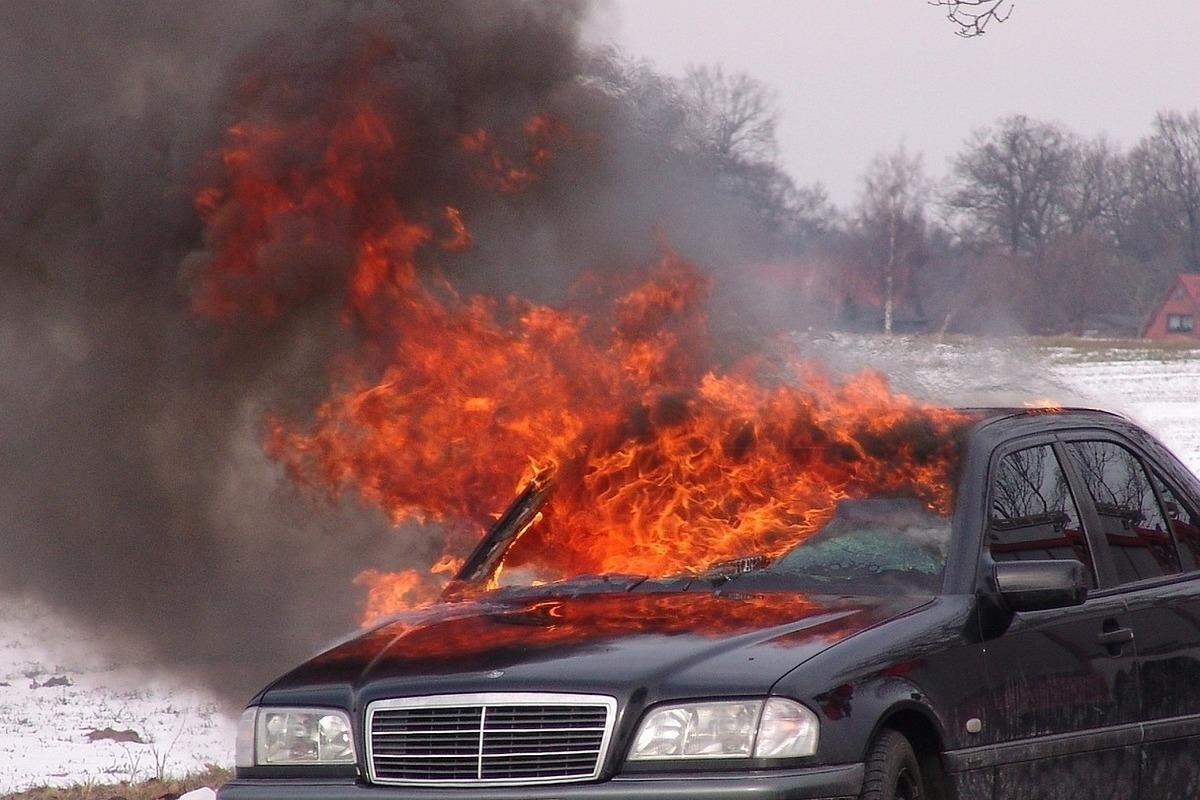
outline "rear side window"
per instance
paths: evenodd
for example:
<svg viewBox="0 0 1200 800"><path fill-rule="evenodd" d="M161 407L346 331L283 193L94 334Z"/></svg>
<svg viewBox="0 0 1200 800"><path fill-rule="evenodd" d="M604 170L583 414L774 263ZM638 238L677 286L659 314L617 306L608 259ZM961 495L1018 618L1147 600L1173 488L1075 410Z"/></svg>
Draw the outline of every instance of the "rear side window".
<svg viewBox="0 0 1200 800"><path fill-rule="evenodd" d="M1156 475L1152 477L1163 501L1165 512L1175 533L1176 543L1182 567L1186 572L1200 569L1200 519L1190 505Z"/></svg>
<svg viewBox="0 0 1200 800"><path fill-rule="evenodd" d="M1042 445L1010 453L1001 459L992 483L989 534L989 546L992 558L997 561L1059 559L1076 559L1084 564L1095 587L1095 570L1076 504L1061 466L1050 445Z"/></svg>
<svg viewBox="0 0 1200 800"><path fill-rule="evenodd" d="M1170 528L1160 506L1149 476L1139 459L1128 449L1109 441L1070 442L1066 448L1072 462L1086 486L1100 520L1102 532L1120 583L1124 583L1181 573L1180 560Z"/></svg>

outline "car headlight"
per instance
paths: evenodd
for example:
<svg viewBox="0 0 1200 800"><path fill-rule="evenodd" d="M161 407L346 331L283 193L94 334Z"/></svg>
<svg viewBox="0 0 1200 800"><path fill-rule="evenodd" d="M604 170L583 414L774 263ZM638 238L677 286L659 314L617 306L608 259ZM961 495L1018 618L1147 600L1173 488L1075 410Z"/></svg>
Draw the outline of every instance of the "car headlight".
<svg viewBox="0 0 1200 800"><path fill-rule="evenodd" d="M790 758L814 755L817 747L819 723L815 714L803 705L784 698L772 698L765 700L752 700L681 704L656 708L642 721L628 759L636 761L700 758Z"/></svg>
<svg viewBox="0 0 1200 800"><path fill-rule="evenodd" d="M280 765L336 765L353 764L356 760L351 724L347 713L333 709L253 706L245 710L239 722L235 755L237 767Z"/></svg>

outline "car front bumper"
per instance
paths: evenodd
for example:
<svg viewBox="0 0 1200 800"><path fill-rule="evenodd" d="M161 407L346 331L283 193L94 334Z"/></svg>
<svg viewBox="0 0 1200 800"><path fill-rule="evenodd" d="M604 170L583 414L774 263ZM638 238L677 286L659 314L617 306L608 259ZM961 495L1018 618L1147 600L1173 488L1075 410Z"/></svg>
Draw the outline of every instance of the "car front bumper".
<svg viewBox="0 0 1200 800"><path fill-rule="evenodd" d="M218 790L218 800L695 800L700 796L708 800L739 800L746 798L777 800L856 800L861 792L864 776L862 763L796 770L760 772L731 775L687 775L618 777L601 783L541 786L441 788L382 786L347 780L235 779Z"/></svg>

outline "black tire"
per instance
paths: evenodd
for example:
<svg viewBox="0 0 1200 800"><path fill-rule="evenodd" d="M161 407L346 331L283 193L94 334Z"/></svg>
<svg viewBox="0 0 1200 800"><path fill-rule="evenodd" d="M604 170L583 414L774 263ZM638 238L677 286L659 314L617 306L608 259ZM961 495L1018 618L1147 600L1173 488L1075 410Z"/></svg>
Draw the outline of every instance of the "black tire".
<svg viewBox="0 0 1200 800"><path fill-rule="evenodd" d="M925 784L922 775L919 761L911 744L905 736L894 730L884 729L873 743L867 758L865 780L860 800L926 800Z"/></svg>

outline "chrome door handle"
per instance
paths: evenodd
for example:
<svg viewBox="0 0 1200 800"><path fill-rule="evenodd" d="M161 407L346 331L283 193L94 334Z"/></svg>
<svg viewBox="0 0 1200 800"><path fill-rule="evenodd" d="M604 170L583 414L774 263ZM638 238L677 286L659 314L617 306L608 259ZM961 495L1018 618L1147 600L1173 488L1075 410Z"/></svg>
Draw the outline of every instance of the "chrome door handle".
<svg viewBox="0 0 1200 800"><path fill-rule="evenodd" d="M1124 645L1133 642L1134 638L1134 633L1132 629L1128 628L1119 628L1114 630L1101 632L1098 636L1097 639L1100 644L1108 647Z"/></svg>

